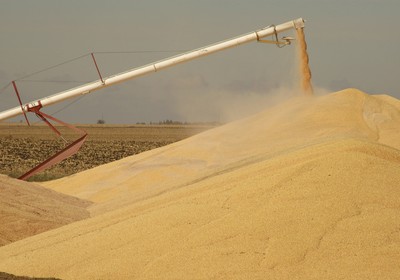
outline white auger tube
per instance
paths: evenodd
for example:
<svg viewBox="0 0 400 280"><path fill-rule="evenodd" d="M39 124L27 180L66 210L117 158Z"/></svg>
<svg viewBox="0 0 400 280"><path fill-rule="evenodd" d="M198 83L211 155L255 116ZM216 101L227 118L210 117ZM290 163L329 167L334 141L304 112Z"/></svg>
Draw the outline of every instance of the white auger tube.
<svg viewBox="0 0 400 280"><path fill-rule="evenodd" d="M123 72L115 75L104 78L103 81L99 80L71 89L57 93L39 100L32 101L24 105L6 111L0 112L0 121L14 117L23 113L23 110L28 113L28 109L41 105L43 107L58 103L68 99L83 95L118 83L154 72L185 62L223 50L241 45L242 44L258 40L262 38L286 31L293 28L298 29L304 27L304 20L300 18L298 19L274 26L270 26L235 38L230 39L178 55L150 64Z"/></svg>

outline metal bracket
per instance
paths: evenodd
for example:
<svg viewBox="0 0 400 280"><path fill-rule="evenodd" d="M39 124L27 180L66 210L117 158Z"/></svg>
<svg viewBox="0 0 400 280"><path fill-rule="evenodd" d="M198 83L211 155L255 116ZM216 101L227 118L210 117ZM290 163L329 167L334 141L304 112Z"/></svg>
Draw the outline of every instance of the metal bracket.
<svg viewBox="0 0 400 280"><path fill-rule="evenodd" d="M294 20L293 23L296 29L300 29L305 27L305 20L302 18L301 18Z"/></svg>
<svg viewBox="0 0 400 280"><path fill-rule="evenodd" d="M263 43L274 44L278 47L281 48L287 45L289 45L291 44L291 40L294 40L294 38L290 37L282 37L283 41L279 41L278 36L275 25L268 26L274 28L274 32L275 40L268 40L260 39L257 33L257 41Z"/></svg>
<svg viewBox="0 0 400 280"><path fill-rule="evenodd" d="M289 42L287 41L280 41L276 40L276 41L269 40L259 39L258 42L263 43L274 44L278 46L279 47L283 47L290 44L290 40Z"/></svg>

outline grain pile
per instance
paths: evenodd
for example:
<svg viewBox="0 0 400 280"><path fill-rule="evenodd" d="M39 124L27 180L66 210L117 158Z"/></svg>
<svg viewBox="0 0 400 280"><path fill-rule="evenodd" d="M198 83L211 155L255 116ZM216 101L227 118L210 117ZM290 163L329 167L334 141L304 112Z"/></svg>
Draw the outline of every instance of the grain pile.
<svg viewBox="0 0 400 280"><path fill-rule="evenodd" d="M85 208L92 203L71 197L49 190L40 186L10 178L0 174L0 246L52 229L89 217L89 213Z"/></svg>
<svg viewBox="0 0 400 280"><path fill-rule="evenodd" d="M46 184L49 188L96 202L89 209L94 217L28 238L0 248L0 271L16 274L74 279L329 279L396 279L400 277L400 150L400 101L386 96L370 96L353 88L326 96L291 100L275 108L246 119L217 128L168 146L134 156Z"/></svg>

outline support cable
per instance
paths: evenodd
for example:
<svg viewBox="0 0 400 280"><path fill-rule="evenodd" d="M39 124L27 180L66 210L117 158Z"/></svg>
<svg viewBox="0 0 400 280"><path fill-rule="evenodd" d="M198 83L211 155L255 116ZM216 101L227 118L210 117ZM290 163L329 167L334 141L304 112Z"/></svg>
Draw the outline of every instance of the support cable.
<svg viewBox="0 0 400 280"><path fill-rule="evenodd" d="M74 104L78 103L82 99L86 97L86 95L83 95L81 96L75 100L74 100L68 104L64 106L56 111L50 114L52 116L53 116L63 111Z"/></svg>
<svg viewBox="0 0 400 280"><path fill-rule="evenodd" d="M48 114L48 115L53 116L54 116L63 111L66 110L66 109L74 104L78 103L82 99L86 97L86 95L83 95L81 96L75 100L72 101L56 111ZM41 123L42 121L40 118L39 120L33 123L34 124Z"/></svg>
<svg viewBox="0 0 400 280"><path fill-rule="evenodd" d="M14 80L17 81L40 82L55 82L53 83L62 82L70 82L68 81L57 81L27 80L26 78L30 77L37 74L56 68L63 65L80 59L93 54L131 54L152 53L169 53L184 52L188 50L140 50L138 51L104 51L87 53L82 55L65 61L48 67L31 73L16 79ZM4 87L7 88L11 83L7 85ZM1 88L0 93L4 90L2 89ZM80 82L82 81L78 81L76 82Z"/></svg>
<svg viewBox="0 0 400 280"><path fill-rule="evenodd" d="M37 80L26 79L22 80L18 80L21 82L39 83L88 83L92 81L85 81L71 80L67 81L59 80Z"/></svg>
<svg viewBox="0 0 400 280"><path fill-rule="evenodd" d="M89 81L57 81L41 80L37 80L25 79L38 74L59 67L66 64L83 58L91 55L96 64L96 68L103 83L103 81L96 62L94 59L93 54L129 54L152 53L170 53L185 52L189 50L141 50L139 51L104 51L87 53L82 55L62 62L42 69L31 73L16 79L12 82L9 83L0 89L0 94L3 94L13 82L15 85L15 81L24 82L47 83L86 83ZM86 95L83 95L55 112L52 113L51 116L57 114L66 109L70 106L80 101ZM29 123L27 119L28 125Z"/></svg>
<svg viewBox="0 0 400 280"><path fill-rule="evenodd" d="M149 53L167 53L186 52L190 50L141 50L139 51L104 51L92 52L95 54L132 54Z"/></svg>
<svg viewBox="0 0 400 280"><path fill-rule="evenodd" d="M32 76L46 71L63 65L77 60L87 56L91 54L89 53L82 55L78 57L68 60L52 66L37 71L29 74L25 76L21 77L17 79L15 79L15 81L22 80L24 79Z"/></svg>

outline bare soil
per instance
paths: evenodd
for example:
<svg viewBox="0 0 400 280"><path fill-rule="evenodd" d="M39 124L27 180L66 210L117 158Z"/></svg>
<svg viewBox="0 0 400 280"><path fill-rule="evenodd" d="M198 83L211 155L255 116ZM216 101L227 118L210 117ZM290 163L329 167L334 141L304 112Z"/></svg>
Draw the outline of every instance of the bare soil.
<svg viewBox="0 0 400 280"><path fill-rule="evenodd" d="M186 138L206 130L214 126L199 125L81 125L80 128L86 131L89 135L88 139L78 153L70 158L47 170L30 178L30 181L45 181L66 176L129 156L160 147ZM14 177L18 177L60 150L65 146L65 142L59 138L45 125L36 125L29 127L23 124L1 123L0 128L0 173ZM64 138L69 142L78 138L76 134L62 127L57 127L62 133Z"/></svg>
<svg viewBox="0 0 400 280"><path fill-rule="evenodd" d="M59 278L33 278L22 276L18 276L2 272L0 272L0 280L56 280Z"/></svg>

